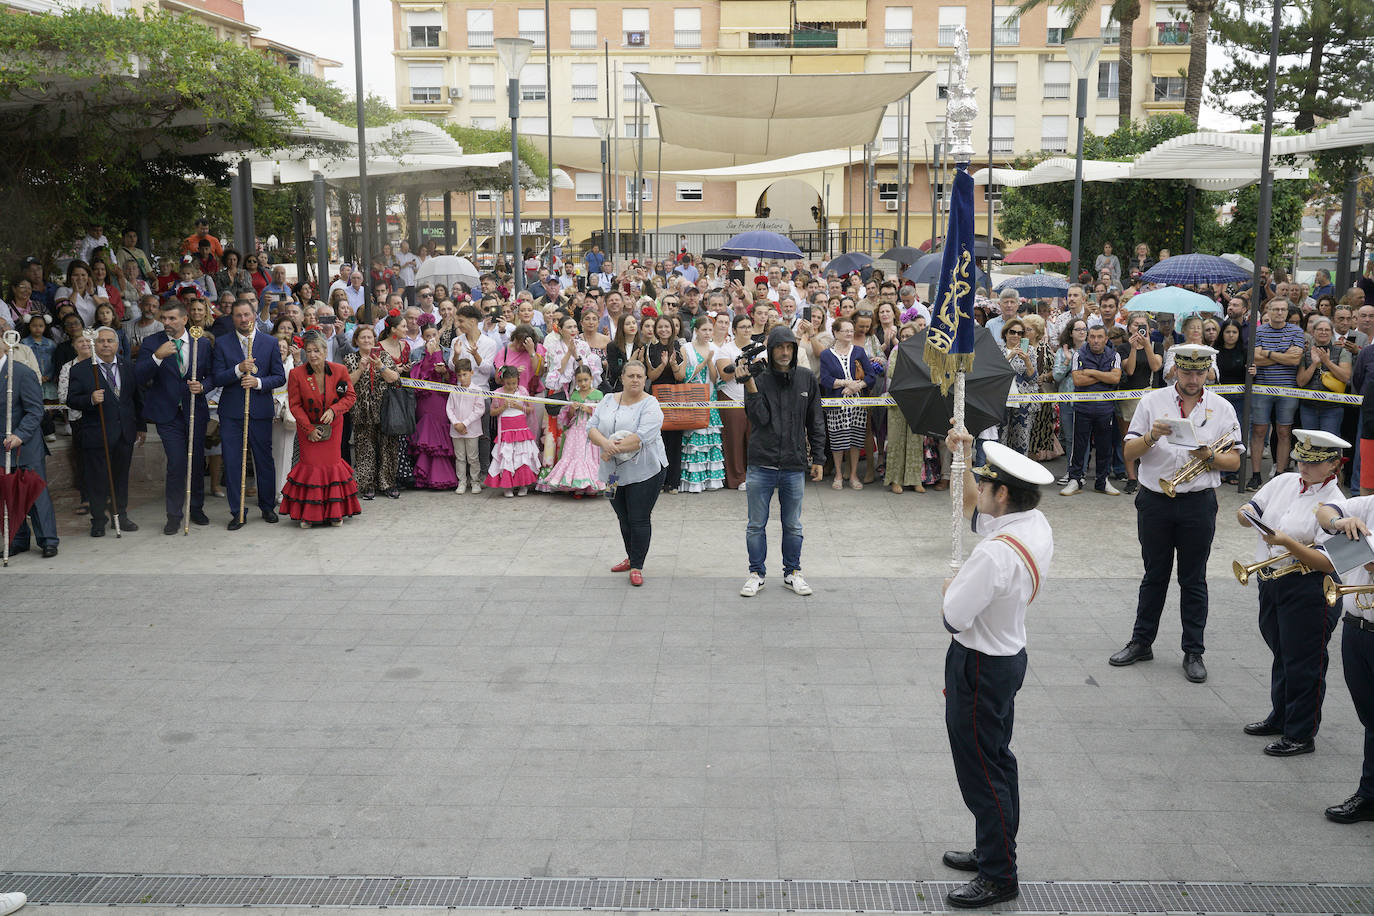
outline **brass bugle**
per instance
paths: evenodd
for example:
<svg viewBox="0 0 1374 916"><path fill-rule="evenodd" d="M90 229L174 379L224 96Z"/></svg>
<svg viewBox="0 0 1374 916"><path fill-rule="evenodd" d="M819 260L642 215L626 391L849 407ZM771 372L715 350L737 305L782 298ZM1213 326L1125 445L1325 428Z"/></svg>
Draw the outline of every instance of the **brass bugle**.
<svg viewBox="0 0 1374 916"><path fill-rule="evenodd" d="M1209 463L1199 458L1193 458L1183 465L1171 478L1159 478L1159 485L1162 492L1170 498L1176 497L1176 487L1194 479L1212 467ZM1236 445L1232 433L1228 433L1211 442L1208 447L1213 457L1218 454L1228 451Z"/></svg>
<svg viewBox="0 0 1374 916"><path fill-rule="evenodd" d="M1293 557L1293 552L1289 551L1249 565L1244 565L1239 561L1233 561L1233 573L1240 585L1247 585L1251 575L1279 562ZM1267 578L1275 578L1297 572L1306 573L1312 571L1300 563L1296 562L1277 571ZM1305 547L1314 547L1316 544L1309 544Z"/></svg>
<svg viewBox="0 0 1374 916"><path fill-rule="evenodd" d="M1328 606L1336 606L1346 595L1357 595L1374 594L1374 585L1347 585L1339 584L1329 575L1323 578L1323 593Z"/></svg>

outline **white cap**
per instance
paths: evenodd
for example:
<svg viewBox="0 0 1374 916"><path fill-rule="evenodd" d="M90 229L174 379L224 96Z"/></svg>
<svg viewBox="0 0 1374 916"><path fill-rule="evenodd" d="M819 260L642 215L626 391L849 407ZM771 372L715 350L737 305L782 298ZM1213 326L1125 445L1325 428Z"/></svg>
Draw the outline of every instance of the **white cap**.
<svg viewBox="0 0 1374 916"><path fill-rule="evenodd" d="M1297 461L1312 463L1338 459L1342 449L1351 448L1350 443L1336 435L1321 430L1295 429L1291 432L1294 440L1293 454Z"/></svg>
<svg viewBox="0 0 1374 916"><path fill-rule="evenodd" d="M1211 369L1218 351L1211 347L1201 344L1179 344L1170 348L1168 352L1173 356L1175 365L1179 369L1202 371Z"/></svg>
<svg viewBox="0 0 1374 916"><path fill-rule="evenodd" d="M1054 481L1054 475L1042 465L1009 447L996 442L984 442L985 464L973 470L975 476L1012 486L1017 486L1027 489L1049 484Z"/></svg>

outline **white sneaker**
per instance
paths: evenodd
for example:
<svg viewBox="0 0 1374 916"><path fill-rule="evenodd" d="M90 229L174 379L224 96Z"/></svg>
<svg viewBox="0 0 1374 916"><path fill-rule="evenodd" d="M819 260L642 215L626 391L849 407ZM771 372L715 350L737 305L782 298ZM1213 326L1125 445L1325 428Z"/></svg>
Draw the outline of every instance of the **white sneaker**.
<svg viewBox="0 0 1374 916"><path fill-rule="evenodd" d="M462 495L466 494L467 490L467 485L465 483L455 488L454 493L458 495Z"/></svg>
<svg viewBox="0 0 1374 916"><path fill-rule="evenodd" d="M1121 495L1121 491L1114 487L1110 481L1106 481L1104 488L1097 490L1097 492L1112 496Z"/></svg>
<svg viewBox="0 0 1374 916"><path fill-rule="evenodd" d="M471 489L472 494L475 495L482 493L482 488L478 483L473 483Z"/></svg>
<svg viewBox="0 0 1374 916"><path fill-rule="evenodd" d="M19 909L25 905L27 900L26 894L16 892L12 893L0 894L0 916L5 916Z"/></svg>
<svg viewBox="0 0 1374 916"><path fill-rule="evenodd" d="M529 491L529 487L520 487L516 493L517 496L522 497L526 496Z"/></svg>
<svg viewBox="0 0 1374 916"><path fill-rule="evenodd" d="M1076 494L1081 490L1082 486L1081 482L1076 479L1071 479L1068 484L1060 491L1060 495L1067 496L1071 496Z"/></svg>
<svg viewBox="0 0 1374 916"><path fill-rule="evenodd" d="M742 492L746 491L746 483L742 481L738 488L738 492Z"/></svg>
<svg viewBox="0 0 1374 916"><path fill-rule="evenodd" d="M783 586L793 591L800 596L809 596L813 594L813 590L798 571L783 577Z"/></svg>
<svg viewBox="0 0 1374 916"><path fill-rule="evenodd" d="M750 574L740 591L740 595L744 597L753 597L764 587L765 583L764 578L755 573Z"/></svg>

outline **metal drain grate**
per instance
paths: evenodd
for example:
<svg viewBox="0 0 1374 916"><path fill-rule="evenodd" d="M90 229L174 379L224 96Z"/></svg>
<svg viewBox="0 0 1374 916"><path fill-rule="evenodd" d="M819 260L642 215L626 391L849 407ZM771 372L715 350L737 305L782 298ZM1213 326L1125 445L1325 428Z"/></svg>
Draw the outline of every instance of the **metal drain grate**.
<svg viewBox="0 0 1374 916"><path fill-rule="evenodd" d="M0 873L0 892L21 891L36 905L239 907L387 907L495 909L668 910L950 913L944 896L960 882L932 881L691 880L600 878L499 878L392 876L250 876ZM1188 914L1228 916L1243 914L1333 916L1367 916L1374 911L1374 885L1153 882L1022 882L1021 897L1001 911L1031 914Z"/></svg>

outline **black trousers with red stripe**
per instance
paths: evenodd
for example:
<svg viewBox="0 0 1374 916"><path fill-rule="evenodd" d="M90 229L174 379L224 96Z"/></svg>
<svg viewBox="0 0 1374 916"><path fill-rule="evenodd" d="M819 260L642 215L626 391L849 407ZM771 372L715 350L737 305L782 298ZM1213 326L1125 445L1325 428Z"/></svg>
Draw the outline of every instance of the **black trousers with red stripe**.
<svg viewBox="0 0 1374 916"><path fill-rule="evenodd" d="M1013 729L1015 697L1023 683L1028 659L1024 649L1013 656L992 656L968 648L953 639L947 653L945 673L946 723L957 779L963 800L975 819L975 842L980 874L999 883L1017 879L1016 838L1019 825L1019 789L1017 760L1010 748Z"/></svg>
<svg viewBox="0 0 1374 916"><path fill-rule="evenodd" d="M1271 671L1271 710L1265 721L1282 731L1283 735L1295 741L1306 741L1314 738L1319 728L1329 659L1328 644L1340 617L1340 609L1327 606L1322 591L1323 572L1312 572L1259 581L1259 629L1273 656Z"/></svg>

